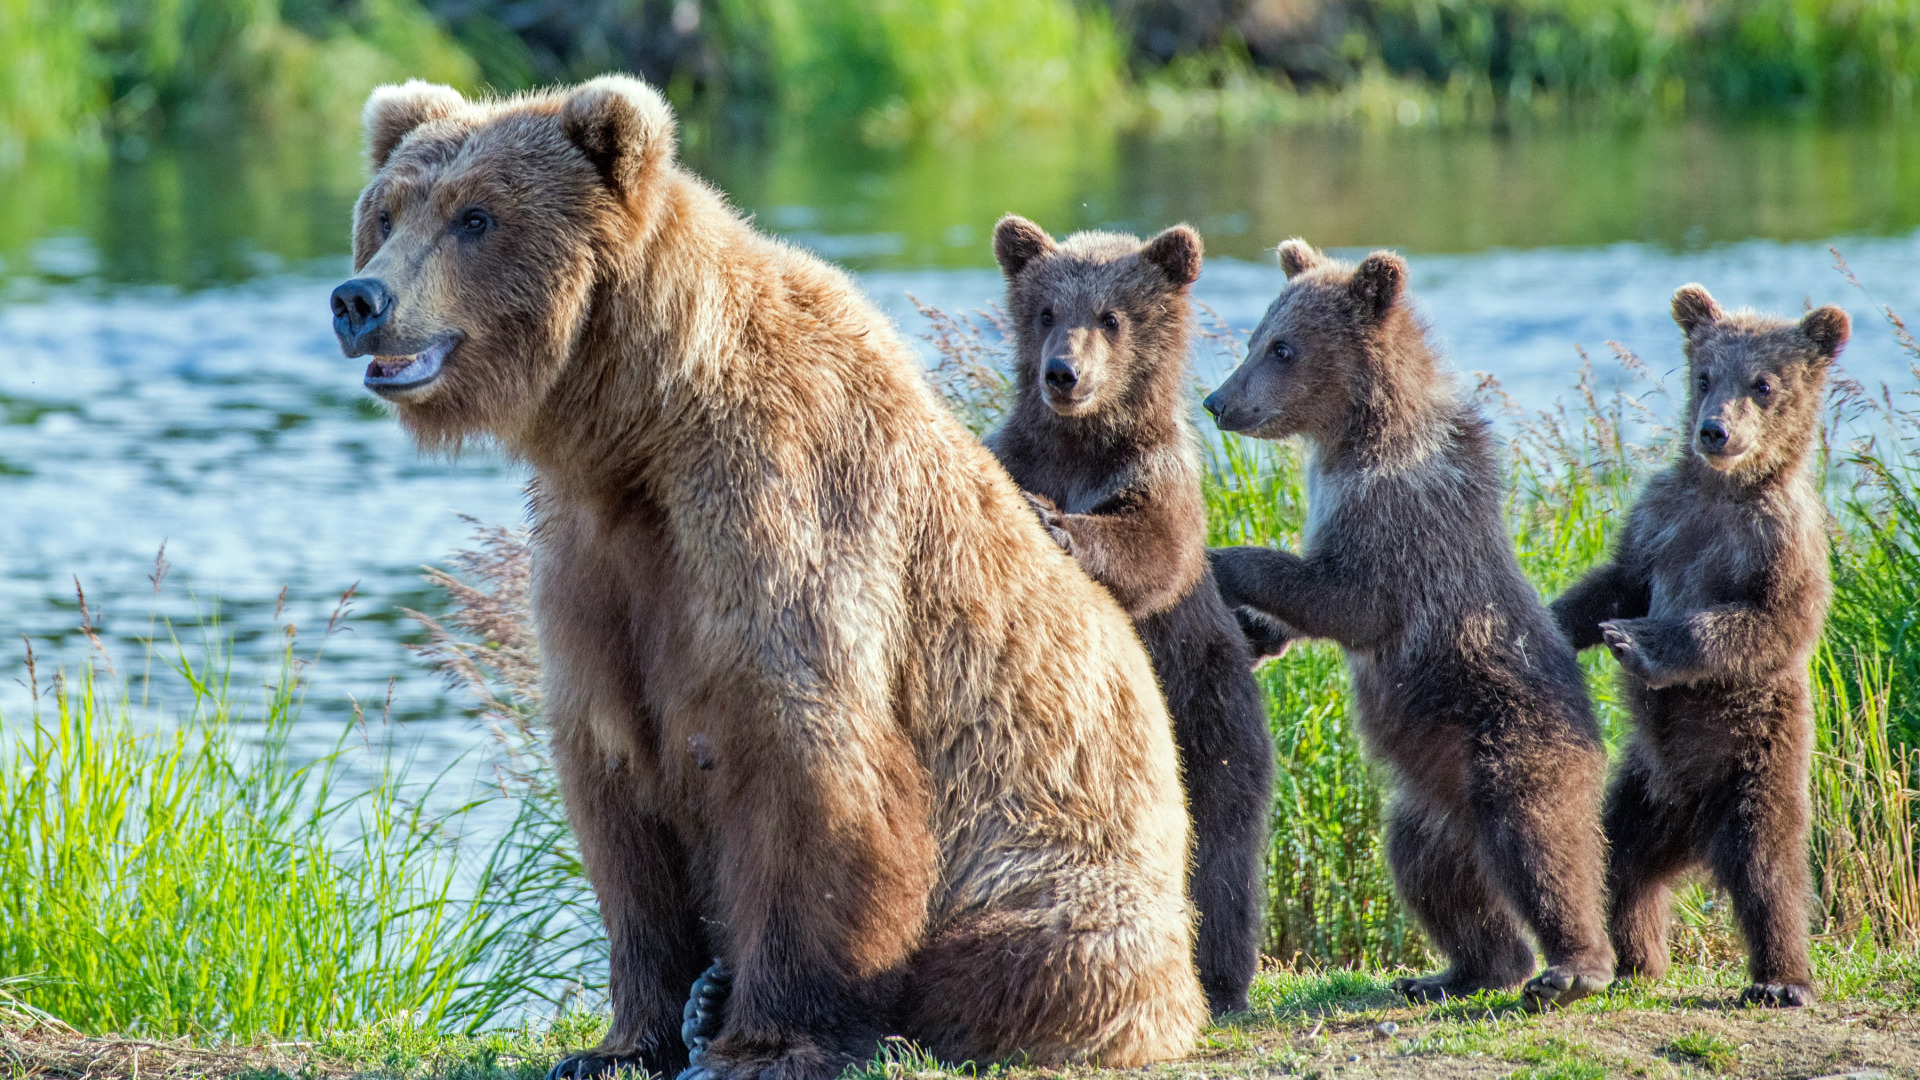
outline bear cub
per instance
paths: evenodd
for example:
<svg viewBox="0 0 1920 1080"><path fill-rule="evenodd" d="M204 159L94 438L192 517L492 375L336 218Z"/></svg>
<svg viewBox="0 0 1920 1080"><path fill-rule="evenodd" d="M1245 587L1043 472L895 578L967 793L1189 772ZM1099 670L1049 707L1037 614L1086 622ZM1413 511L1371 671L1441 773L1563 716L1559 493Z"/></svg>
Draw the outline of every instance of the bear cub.
<svg viewBox="0 0 1920 1080"><path fill-rule="evenodd" d="M1303 435L1309 451L1309 512L1301 554L1256 547L1215 549L1210 558L1226 604L1252 607L1303 636L1333 639L1347 652L1362 741L1392 771L1394 789L1385 848L1399 893L1452 968L1395 984L1414 1000L1430 1001L1518 985L1535 970L1529 929L1549 964L1522 989L1528 1008L1567 1003L1608 986L1615 966L1603 927L1603 856L1598 818L1606 758L1576 657L1520 569L1501 515L1502 487L1488 425L1443 373L1405 294L1406 265L1394 254L1378 251L1356 266L1329 259L1295 239L1278 250L1288 282L1250 338L1248 358L1205 403L1223 430L1269 439Z"/></svg>
<svg viewBox="0 0 1920 1080"><path fill-rule="evenodd" d="M1745 311L1723 312L1703 287L1688 284L1673 297L1673 315L1684 332L1688 364L1687 441L1669 466L1651 480L1632 509L1612 560L1594 569L1552 605L1563 632L1577 649L1605 644L1617 659L1636 726L1607 796L1603 819L1611 848L1609 929L1621 977L1659 978L1667 969L1670 884L1682 873L1704 863L1728 893L1750 954L1745 1003L1795 1007L1813 1002L1808 935L1809 768L1814 725L1807 663L1820 635L1830 594L1825 511L1810 469L1828 369L1851 333L1847 314L1824 306L1795 321Z"/></svg>
<svg viewBox="0 0 1920 1080"><path fill-rule="evenodd" d="M1059 243L1027 219L1009 215L997 224L993 248L1008 282L1007 308L1016 349L1014 404L988 445L1033 503L1053 536L1131 615L1168 701L1197 842L1190 890L1201 917L1194 951L1201 982L1213 1014L1245 1010L1257 962L1262 898L1261 861L1270 813L1273 749L1263 702L1239 622L1222 602L1205 559L1206 513L1201 491L1197 437L1187 415L1188 359L1193 328L1190 287L1201 271L1202 240L1185 225L1168 229L1144 244L1134 237L1102 232L1080 232Z"/></svg>

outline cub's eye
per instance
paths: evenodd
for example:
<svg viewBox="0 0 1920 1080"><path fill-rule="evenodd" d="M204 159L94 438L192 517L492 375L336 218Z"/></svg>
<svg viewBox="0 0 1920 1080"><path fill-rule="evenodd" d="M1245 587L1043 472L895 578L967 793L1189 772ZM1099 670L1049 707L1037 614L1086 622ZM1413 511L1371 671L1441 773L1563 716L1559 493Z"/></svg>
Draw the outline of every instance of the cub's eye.
<svg viewBox="0 0 1920 1080"><path fill-rule="evenodd" d="M1702 391L1709 389L1711 381L1710 374L1703 372L1698 375L1696 380L1698 388Z"/></svg>
<svg viewBox="0 0 1920 1080"><path fill-rule="evenodd" d="M1291 362L1295 356L1295 352L1290 343L1284 340L1278 340L1271 346L1270 353L1277 360L1283 362Z"/></svg>
<svg viewBox="0 0 1920 1080"><path fill-rule="evenodd" d="M1043 309L1039 317L1039 322L1042 327L1050 327L1054 325L1054 316L1050 308L1048 309Z"/></svg>
<svg viewBox="0 0 1920 1080"><path fill-rule="evenodd" d="M392 222L390 213L383 209L378 216L378 222L382 239L390 236L392 228Z"/></svg>
<svg viewBox="0 0 1920 1080"><path fill-rule="evenodd" d="M470 236L477 236L485 232L493 226L493 218L483 210L475 208L464 211L459 220L459 227L462 232Z"/></svg>
<svg viewBox="0 0 1920 1080"><path fill-rule="evenodd" d="M1119 328L1119 321L1117 315L1112 312L1107 312L1102 314L1100 321L1102 327L1109 332L1117 332Z"/></svg>
<svg viewBox="0 0 1920 1080"><path fill-rule="evenodd" d="M1762 378L1755 381L1752 387L1755 394L1763 398L1770 396L1775 388L1769 379Z"/></svg>

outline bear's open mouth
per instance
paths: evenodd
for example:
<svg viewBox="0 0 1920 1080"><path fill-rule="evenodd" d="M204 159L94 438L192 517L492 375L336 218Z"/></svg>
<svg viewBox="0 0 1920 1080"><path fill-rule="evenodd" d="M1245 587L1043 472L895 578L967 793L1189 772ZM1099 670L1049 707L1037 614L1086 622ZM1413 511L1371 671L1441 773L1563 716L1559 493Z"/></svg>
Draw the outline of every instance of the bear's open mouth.
<svg viewBox="0 0 1920 1080"><path fill-rule="evenodd" d="M419 353L399 356L374 356L368 364L363 385L383 396L392 396L420 389L437 380L442 373L444 361L461 340L459 334L451 334L441 338Z"/></svg>

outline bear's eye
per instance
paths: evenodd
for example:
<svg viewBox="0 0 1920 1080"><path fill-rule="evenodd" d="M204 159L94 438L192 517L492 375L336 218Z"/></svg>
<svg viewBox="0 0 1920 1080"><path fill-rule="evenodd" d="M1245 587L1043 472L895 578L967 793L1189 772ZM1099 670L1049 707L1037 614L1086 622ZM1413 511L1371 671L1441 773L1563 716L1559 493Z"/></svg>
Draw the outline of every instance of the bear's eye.
<svg viewBox="0 0 1920 1080"><path fill-rule="evenodd" d="M1043 309L1039 316L1039 322L1042 327L1051 327L1054 323L1054 316L1050 308Z"/></svg>
<svg viewBox="0 0 1920 1080"><path fill-rule="evenodd" d="M378 220L381 236L384 239L390 236L392 228L392 222L390 213L383 209L378 216Z"/></svg>
<svg viewBox="0 0 1920 1080"><path fill-rule="evenodd" d="M1270 351L1273 357L1282 362L1290 362L1294 359L1295 353L1290 343L1284 340L1279 340L1273 344Z"/></svg>
<svg viewBox="0 0 1920 1080"><path fill-rule="evenodd" d="M1117 332L1119 328L1119 321L1117 315L1112 312L1107 312L1102 314L1100 321L1102 327L1109 332Z"/></svg>
<svg viewBox="0 0 1920 1080"><path fill-rule="evenodd" d="M1753 390L1755 394L1763 398L1770 396L1774 389L1772 382L1765 378L1759 378L1753 384Z"/></svg>
<svg viewBox="0 0 1920 1080"><path fill-rule="evenodd" d="M1711 381L1709 373L1703 372L1698 375L1696 379L1698 387L1701 391L1706 391L1710 386Z"/></svg>
<svg viewBox="0 0 1920 1080"><path fill-rule="evenodd" d="M461 232L469 236L477 236L485 232L493 226L493 219L486 211L476 208L466 210L460 217L458 225Z"/></svg>

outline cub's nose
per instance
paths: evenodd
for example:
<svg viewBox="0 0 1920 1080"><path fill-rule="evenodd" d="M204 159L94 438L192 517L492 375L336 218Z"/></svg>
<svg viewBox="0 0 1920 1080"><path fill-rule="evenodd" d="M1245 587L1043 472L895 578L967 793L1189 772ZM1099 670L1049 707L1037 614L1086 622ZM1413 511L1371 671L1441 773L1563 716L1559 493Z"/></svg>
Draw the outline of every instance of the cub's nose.
<svg viewBox="0 0 1920 1080"><path fill-rule="evenodd" d="M1049 388L1058 391L1071 390L1077 383L1077 373L1071 363L1062 357L1054 357L1047 360L1043 373L1044 381Z"/></svg>
<svg viewBox="0 0 1920 1080"><path fill-rule="evenodd" d="M1722 421L1710 419L1702 423L1698 433L1698 437L1701 447L1709 453L1719 453L1724 450L1728 441L1728 433Z"/></svg>
<svg viewBox="0 0 1920 1080"><path fill-rule="evenodd" d="M1213 417L1217 422L1220 416L1222 404L1219 398L1219 391L1215 390L1202 400L1203 407L1209 415Z"/></svg>
<svg viewBox="0 0 1920 1080"><path fill-rule="evenodd" d="M382 281L374 278L356 278L339 285L332 293L331 302L335 332L348 356L359 356L371 351L364 345L368 338L383 325L393 306L393 297Z"/></svg>

